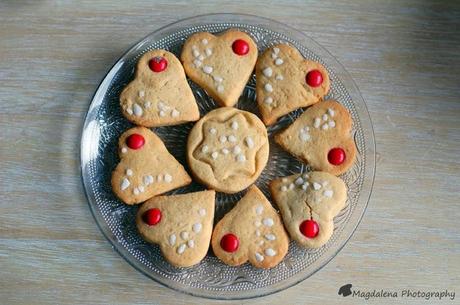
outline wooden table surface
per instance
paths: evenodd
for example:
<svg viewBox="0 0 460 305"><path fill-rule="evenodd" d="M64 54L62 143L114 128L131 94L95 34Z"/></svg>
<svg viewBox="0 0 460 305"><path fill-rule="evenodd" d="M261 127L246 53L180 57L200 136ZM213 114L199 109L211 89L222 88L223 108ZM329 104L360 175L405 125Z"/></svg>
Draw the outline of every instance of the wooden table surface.
<svg viewBox="0 0 460 305"><path fill-rule="evenodd" d="M115 252L99 230L90 212L80 179L79 164L79 139L84 117L95 89L110 67L132 44L159 27L189 16L215 12L250 13L275 19L303 31L331 52L351 74L367 103L374 126L377 145L377 169L373 193L366 213L358 229L346 246L329 264L304 282L274 295L247 301L233 302L243 304L364 304L364 299L338 296L338 288L348 282L361 291L375 289L437 291L446 289L460 293L460 226L458 222L460 203L460 3L452 1L323 1L319 2L254 0L239 4L234 1L29 1L0 1L0 157L2 173L0 183L0 304L215 304L230 303L192 297L166 288L136 271ZM401 303L460 304L458 294L454 300L390 299L372 299L374 304L397 304Z"/></svg>

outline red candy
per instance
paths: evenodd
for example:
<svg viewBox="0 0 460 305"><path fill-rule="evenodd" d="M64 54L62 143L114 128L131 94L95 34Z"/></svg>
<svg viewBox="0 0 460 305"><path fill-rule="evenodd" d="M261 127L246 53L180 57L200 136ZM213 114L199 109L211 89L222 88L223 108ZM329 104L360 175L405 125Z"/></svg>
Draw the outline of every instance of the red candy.
<svg viewBox="0 0 460 305"><path fill-rule="evenodd" d="M145 140L143 136L139 134L131 134L126 140L127 146L132 149L136 150L140 148L145 144Z"/></svg>
<svg viewBox="0 0 460 305"><path fill-rule="evenodd" d="M151 226L154 225L158 224L161 220L162 217L160 209L156 208L152 208L154 209L150 209L145 212L144 213L142 217L144 222Z"/></svg>
<svg viewBox="0 0 460 305"><path fill-rule="evenodd" d="M339 165L343 163L345 161L346 157L345 151L341 148L334 148L330 150L328 154L328 161L333 165Z"/></svg>
<svg viewBox="0 0 460 305"><path fill-rule="evenodd" d="M237 237L233 234L230 233L223 236L220 242L220 246L223 247L221 248L227 252L234 252L238 249L239 245L239 241Z"/></svg>
<svg viewBox="0 0 460 305"><path fill-rule="evenodd" d="M245 41L241 39L238 39L233 42L232 47L234 53L241 56L246 55L249 51L249 44Z"/></svg>
<svg viewBox="0 0 460 305"><path fill-rule="evenodd" d="M309 86L313 87L317 87L321 85L323 81L323 77L320 71L316 70L312 70L306 74L306 82Z"/></svg>
<svg viewBox="0 0 460 305"><path fill-rule="evenodd" d="M299 228L301 233L308 238L314 238L318 235L319 231L319 227L316 221L312 220L306 220L302 222Z"/></svg>
<svg viewBox="0 0 460 305"><path fill-rule="evenodd" d="M150 69L154 72L160 72L164 71L167 67L168 62L167 61L164 57L154 57L149 61L149 65Z"/></svg>

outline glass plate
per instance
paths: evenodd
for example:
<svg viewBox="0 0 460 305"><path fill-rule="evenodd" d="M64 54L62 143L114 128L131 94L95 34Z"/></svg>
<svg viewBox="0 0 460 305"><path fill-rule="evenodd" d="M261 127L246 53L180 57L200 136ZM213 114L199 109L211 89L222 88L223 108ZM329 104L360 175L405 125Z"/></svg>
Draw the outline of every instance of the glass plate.
<svg viewBox="0 0 460 305"><path fill-rule="evenodd" d="M307 278L333 258L352 235L364 213L371 193L375 168L375 146L372 125L366 106L355 84L343 67L323 48L300 32L287 26L268 19L248 15L214 14L189 18L161 28L143 39L122 56L110 70L96 91L86 116L81 138L81 166L83 182L89 204L96 221L103 233L122 257L137 269L149 277L173 289L201 297L221 299L240 299L262 296L285 289ZM327 97L336 99L349 110L353 118L353 133L358 151L357 159L353 167L342 176L348 187L348 204L334 220L335 230L329 242L319 249L303 249L294 242L290 243L288 255L277 267L267 270L256 269L247 263L238 267L231 267L223 264L213 254L211 250L201 264L188 268L175 268L164 260L158 246L145 243L137 232L135 222L136 206L127 206L115 197L110 186L111 173L118 162L117 141L122 132L133 126L122 116L119 104L119 93L132 80L136 63L140 56L150 50L159 48L168 50L179 56L184 41L193 33L203 31L218 33L229 28L236 28L249 34L257 44L260 52L276 43L288 43L300 50L304 57L322 63L330 73L331 89ZM276 124L268 129L270 137L270 154L268 163L256 183L270 200L267 184L272 178L311 170L273 144L273 134L293 122L304 110L298 110L284 117ZM185 150L186 137L193 124L189 123L177 126L154 128L155 132L162 138L170 152L186 167ZM231 195L217 193L215 223L240 199L244 192ZM256 113L255 92L255 77L253 76L247 85L236 107ZM203 89L189 81L203 115L217 106ZM181 193L202 190L203 186L194 183L171 193Z"/></svg>

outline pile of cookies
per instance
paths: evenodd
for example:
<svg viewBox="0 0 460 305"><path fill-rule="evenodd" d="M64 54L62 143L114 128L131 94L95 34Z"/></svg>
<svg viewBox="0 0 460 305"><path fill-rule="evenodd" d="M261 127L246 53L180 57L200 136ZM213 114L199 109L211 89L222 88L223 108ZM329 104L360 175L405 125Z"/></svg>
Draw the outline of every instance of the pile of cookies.
<svg viewBox="0 0 460 305"><path fill-rule="evenodd" d="M193 266L204 259L210 244L215 255L228 265L237 266L249 261L255 267L272 268L282 261L287 252L290 238L306 248L318 248L325 244L334 232L333 219L346 204L347 192L345 183L337 176L348 170L354 162L356 149L351 133L352 120L348 111L337 100L322 101L331 86L327 70L319 63L304 59L297 49L287 44L279 44L266 49L259 57L257 46L250 36L237 30L229 30L217 36L204 32L193 34L184 44L180 60L166 50L155 50L145 53L138 62L135 77L124 89L119 97L123 115L137 126L124 132L119 139L119 151L120 161L113 172L111 182L114 193L126 204L142 204L138 210L136 221L141 236L148 242L158 244L165 258L174 266L183 267ZM266 127L275 123L281 117L301 107L309 107L289 127L274 136L274 140L286 151L312 167L316 171L278 178L270 182L269 187L280 214L254 184L269 160L269 140ZM170 154L161 140L149 127L174 125L196 121L185 144L188 166L194 179L207 187L205 191L178 195L158 196L164 193L191 183L192 178L181 163ZM245 195L213 228L216 191L230 194L248 189ZM255 69L257 102L261 117L234 107ZM187 76L206 91L221 107L209 112L201 118L195 98L186 78Z"/></svg>

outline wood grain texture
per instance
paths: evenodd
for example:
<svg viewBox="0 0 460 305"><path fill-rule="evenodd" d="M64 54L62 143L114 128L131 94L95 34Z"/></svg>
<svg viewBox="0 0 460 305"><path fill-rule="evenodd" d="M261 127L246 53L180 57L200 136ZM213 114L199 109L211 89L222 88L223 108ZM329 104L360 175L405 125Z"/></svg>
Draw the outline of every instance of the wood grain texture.
<svg viewBox="0 0 460 305"><path fill-rule="evenodd" d="M324 268L304 282L277 294L235 304L357 304L365 301L337 295L338 287L349 282L359 289L451 289L460 294L460 227L458 223L460 170L460 3L452 1L320 1L247 1L243 4L230 1L12 1L0 1L0 142L0 158L2 170L0 181L0 304L221 304L230 302L206 300L175 292L156 283L136 271L114 251L98 229L89 210L80 180L79 163L79 139L84 117L93 93L109 68L132 44L157 28L186 17L204 13L221 12L250 13L275 19L303 31L329 50L351 74L367 103L374 126L377 145L377 173L372 197L367 211L357 231L341 252ZM416 299L375 299L374 304L422 303ZM437 304L460 303L458 294L454 302L436 301Z"/></svg>

